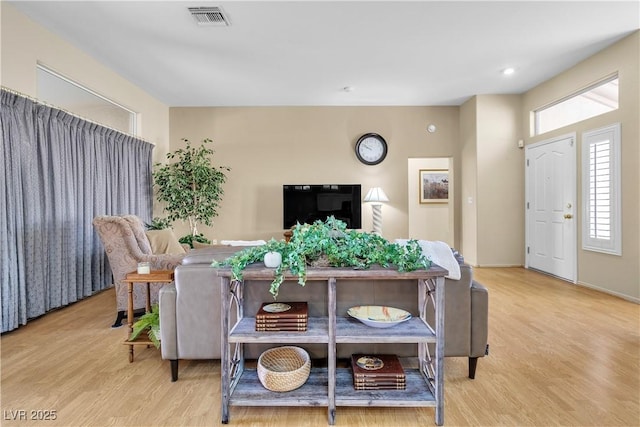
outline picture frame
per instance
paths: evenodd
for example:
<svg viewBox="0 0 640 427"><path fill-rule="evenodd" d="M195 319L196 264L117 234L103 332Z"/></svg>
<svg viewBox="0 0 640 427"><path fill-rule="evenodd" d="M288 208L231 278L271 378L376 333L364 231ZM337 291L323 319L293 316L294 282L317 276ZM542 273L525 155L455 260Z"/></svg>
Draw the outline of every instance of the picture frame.
<svg viewBox="0 0 640 427"><path fill-rule="evenodd" d="M421 169L419 172L419 201L421 204L434 203L449 203L449 169Z"/></svg>

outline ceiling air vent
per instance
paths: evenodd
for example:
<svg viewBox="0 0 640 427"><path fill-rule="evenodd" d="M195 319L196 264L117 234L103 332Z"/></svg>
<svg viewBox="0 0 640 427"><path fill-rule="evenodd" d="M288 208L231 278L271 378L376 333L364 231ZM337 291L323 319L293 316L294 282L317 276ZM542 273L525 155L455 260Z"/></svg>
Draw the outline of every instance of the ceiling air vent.
<svg viewBox="0 0 640 427"><path fill-rule="evenodd" d="M194 19L198 25L205 26L230 26L228 18L224 14L222 8L218 7L190 7L189 10Z"/></svg>

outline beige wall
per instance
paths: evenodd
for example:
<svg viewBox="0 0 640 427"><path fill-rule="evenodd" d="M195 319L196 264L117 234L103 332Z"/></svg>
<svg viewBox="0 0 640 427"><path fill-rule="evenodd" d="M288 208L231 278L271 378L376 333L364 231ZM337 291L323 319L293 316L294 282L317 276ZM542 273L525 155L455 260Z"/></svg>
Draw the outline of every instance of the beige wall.
<svg viewBox="0 0 640 427"><path fill-rule="evenodd" d="M524 224L524 150L518 147L518 140L522 138L522 132L520 124L521 95L478 95L477 100L476 126L477 134L477 193L476 197L477 223L477 266L524 266L525 229Z"/></svg>
<svg viewBox="0 0 640 427"><path fill-rule="evenodd" d="M460 156L461 198L460 207L461 223L460 252L464 255L466 262L472 265L477 265L478 259L477 237L478 227L477 194L478 171L477 164L477 97L473 97L460 107Z"/></svg>
<svg viewBox="0 0 640 427"><path fill-rule="evenodd" d="M169 107L162 103L59 37L34 22L6 2L0 2L1 16L1 85L37 99L36 65L40 63L82 85L138 113L138 136L156 145L154 152L154 159L162 159L168 150L169 136Z"/></svg>
<svg viewBox="0 0 640 427"><path fill-rule="evenodd" d="M577 149L578 206L582 206L581 193L581 145L583 132L617 122L621 123L622 137L622 257L581 250L581 213L577 214L578 228L578 280L581 284L640 301L640 200L639 185L640 143L640 32L637 32L524 94L522 108L522 115L525 128L529 130L532 126L530 119L532 110L569 95L615 72L619 73L619 87L620 97L618 110L571 125L539 136L526 138L526 143L530 144L575 131L578 140Z"/></svg>
<svg viewBox="0 0 640 427"><path fill-rule="evenodd" d="M370 187L381 186L391 201L383 206L383 236L389 239L406 238L408 233L407 159L418 157L457 157L458 123L458 107L278 107L212 108L171 108L170 116L171 146L172 150L181 146L180 138L185 137L196 143L207 137L213 138L217 164L231 167L220 214L215 220L213 229L201 228L206 236L216 239L231 239L282 238L282 184L357 183L362 185L363 196ZM367 132L379 132L386 140L390 149L386 158L380 165L368 166L359 162L354 153L354 146L358 137ZM372 226L371 207L363 204L363 229L370 230ZM427 123L435 123L439 130L433 134L426 132ZM187 227L183 226L177 230L179 235L186 234Z"/></svg>
<svg viewBox="0 0 640 427"><path fill-rule="evenodd" d="M461 252L470 264L480 266L520 266L524 264L524 183L523 150L517 147L522 133L520 123L521 95L479 95L472 98L460 107L460 135L462 171L462 194L461 198L462 236Z"/></svg>

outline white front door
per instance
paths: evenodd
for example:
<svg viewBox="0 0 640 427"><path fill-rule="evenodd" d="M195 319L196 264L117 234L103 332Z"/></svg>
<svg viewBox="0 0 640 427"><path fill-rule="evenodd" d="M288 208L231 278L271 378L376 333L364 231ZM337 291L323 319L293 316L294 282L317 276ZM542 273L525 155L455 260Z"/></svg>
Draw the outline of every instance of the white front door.
<svg viewBox="0 0 640 427"><path fill-rule="evenodd" d="M548 273L575 283L576 279L576 260L577 252L576 221L575 214L580 210L576 210L576 153L575 134L556 138L527 146L525 155L526 167L525 185L526 189L526 266Z"/></svg>

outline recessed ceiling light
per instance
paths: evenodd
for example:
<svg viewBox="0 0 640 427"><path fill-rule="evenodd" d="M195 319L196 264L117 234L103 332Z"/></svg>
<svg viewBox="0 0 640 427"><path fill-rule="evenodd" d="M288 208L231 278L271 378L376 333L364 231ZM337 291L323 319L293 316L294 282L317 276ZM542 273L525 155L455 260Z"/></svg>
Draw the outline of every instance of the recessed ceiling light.
<svg viewBox="0 0 640 427"><path fill-rule="evenodd" d="M503 75L510 75L514 74L515 70L514 68L510 67L503 69L502 72Z"/></svg>
<svg viewBox="0 0 640 427"><path fill-rule="evenodd" d="M343 89L344 92L350 92L354 91L354 87L350 86L345 86Z"/></svg>

